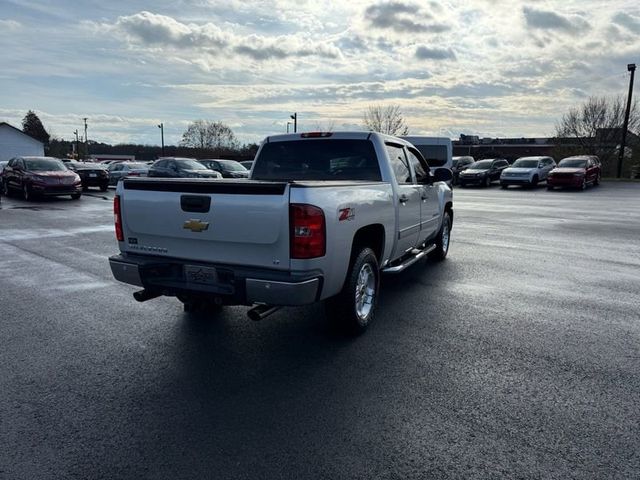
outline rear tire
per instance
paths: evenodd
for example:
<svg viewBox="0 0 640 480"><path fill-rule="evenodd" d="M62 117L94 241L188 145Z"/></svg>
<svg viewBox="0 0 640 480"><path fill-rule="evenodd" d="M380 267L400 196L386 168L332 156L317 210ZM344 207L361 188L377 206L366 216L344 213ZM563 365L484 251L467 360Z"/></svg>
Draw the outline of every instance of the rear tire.
<svg viewBox="0 0 640 480"><path fill-rule="evenodd" d="M108 189L108 185L103 185L99 187L101 192L106 192Z"/></svg>
<svg viewBox="0 0 640 480"><path fill-rule="evenodd" d="M503 189L507 189L508 187L508 185L506 184L502 184L499 186Z"/></svg>
<svg viewBox="0 0 640 480"><path fill-rule="evenodd" d="M325 301L325 307L327 318L342 330L351 335L359 335L365 331L374 318L379 288L380 276L378 261L373 251L367 246L358 251L351 263L343 288L339 294Z"/></svg>
<svg viewBox="0 0 640 480"><path fill-rule="evenodd" d="M555 187L551 185L547 185L547 190L550 191L554 190Z"/></svg>
<svg viewBox="0 0 640 480"><path fill-rule="evenodd" d="M71 197L72 200L77 200L81 198L81 194L72 194Z"/></svg>
<svg viewBox="0 0 640 480"><path fill-rule="evenodd" d="M450 235L452 223L450 213L445 210L441 228L437 235L435 244L436 248L429 255L430 258L440 262L445 259L448 253L450 242Z"/></svg>

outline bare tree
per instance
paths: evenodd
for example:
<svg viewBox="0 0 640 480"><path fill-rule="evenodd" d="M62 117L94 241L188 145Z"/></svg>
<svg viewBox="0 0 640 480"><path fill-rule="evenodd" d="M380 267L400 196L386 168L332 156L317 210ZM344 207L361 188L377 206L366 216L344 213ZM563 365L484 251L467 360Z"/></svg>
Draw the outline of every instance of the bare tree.
<svg viewBox="0 0 640 480"><path fill-rule="evenodd" d="M575 153L599 155L604 164L610 165L616 156L621 140L622 129L626 107L626 100L623 96L611 97L594 97L587 99L582 105L570 109L560 120L556 125L556 144L563 150L567 150L568 144L573 144ZM640 112L637 102L633 102L629 118L628 131L637 132L640 125Z"/></svg>
<svg viewBox="0 0 640 480"><path fill-rule="evenodd" d="M391 135L407 135L409 131L403 116L399 105L390 105L386 107L379 105L374 105L368 107L364 114L364 127L369 130Z"/></svg>
<svg viewBox="0 0 640 480"><path fill-rule="evenodd" d="M238 147L238 142L231 128L221 122L212 122L205 120L196 120L189 125L187 129L183 134L180 144L181 146L204 149L232 149Z"/></svg>

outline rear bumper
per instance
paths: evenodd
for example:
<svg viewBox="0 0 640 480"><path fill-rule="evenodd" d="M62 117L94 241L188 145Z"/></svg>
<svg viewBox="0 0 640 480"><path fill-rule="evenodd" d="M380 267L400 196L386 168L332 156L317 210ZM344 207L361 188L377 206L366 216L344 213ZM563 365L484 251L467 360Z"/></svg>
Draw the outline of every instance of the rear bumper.
<svg viewBox="0 0 640 480"><path fill-rule="evenodd" d="M103 178L97 177L99 178L82 178L82 186L98 187L106 186L110 183L108 178L101 177Z"/></svg>
<svg viewBox="0 0 640 480"><path fill-rule="evenodd" d="M243 305L262 304L282 306L290 306L310 304L319 300L323 279L320 271L300 272L287 272L264 269L259 269L217 264L210 264L160 257L120 254L109 258L110 266L115 279L124 283L138 286L167 296L192 295L207 297L217 297L226 305ZM188 283L183 271L185 264L216 268L218 280L215 284Z"/></svg>

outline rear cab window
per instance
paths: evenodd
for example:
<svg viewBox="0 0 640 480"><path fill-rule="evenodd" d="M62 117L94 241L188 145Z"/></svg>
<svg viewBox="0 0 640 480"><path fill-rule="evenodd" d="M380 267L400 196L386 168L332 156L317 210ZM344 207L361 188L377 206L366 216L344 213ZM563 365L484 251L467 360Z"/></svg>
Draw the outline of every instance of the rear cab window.
<svg viewBox="0 0 640 480"><path fill-rule="evenodd" d="M377 157L373 144L370 140L360 139L316 139L312 140L295 140L265 143L253 165L252 179L259 180L276 180L280 181L299 180L342 180L381 181L381 174Z"/></svg>

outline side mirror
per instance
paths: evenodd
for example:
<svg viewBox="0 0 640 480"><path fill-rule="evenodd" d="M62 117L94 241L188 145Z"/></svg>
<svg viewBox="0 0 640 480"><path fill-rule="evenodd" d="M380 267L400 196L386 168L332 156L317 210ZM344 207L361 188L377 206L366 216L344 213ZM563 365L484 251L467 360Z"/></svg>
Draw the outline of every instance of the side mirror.
<svg viewBox="0 0 640 480"><path fill-rule="evenodd" d="M434 182L439 182L441 181L448 182L452 181L453 177L453 175L450 169L446 168L437 168L433 173L432 178Z"/></svg>

